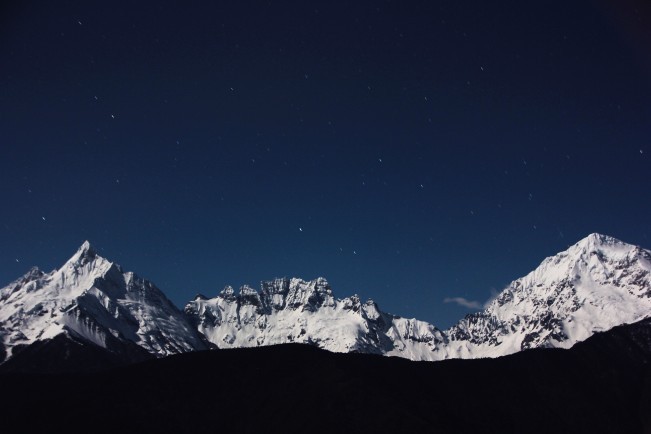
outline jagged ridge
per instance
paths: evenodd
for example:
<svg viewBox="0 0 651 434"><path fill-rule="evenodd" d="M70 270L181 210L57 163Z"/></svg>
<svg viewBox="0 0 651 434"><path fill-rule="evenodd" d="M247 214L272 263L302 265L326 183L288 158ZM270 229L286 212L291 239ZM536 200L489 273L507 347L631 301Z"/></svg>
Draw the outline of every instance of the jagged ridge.
<svg viewBox="0 0 651 434"><path fill-rule="evenodd" d="M230 285L213 298L198 296L181 312L151 283L103 258L86 242L64 266L47 274L34 267L21 278L0 290L0 359L11 356L20 348L62 335L118 353L133 344L157 357L208 348L213 345L224 348L260 346L293 342L311 344L334 352L360 352L404 357L414 360L438 360L452 358L496 357L536 347L569 347L599 331L608 330L618 325L632 323L651 316L651 252L604 235L592 234L565 251L546 259L531 273L513 282L483 311L469 315L445 332L420 320L402 318L382 311L373 300L363 302L356 296L336 299L327 280L320 278L310 281L283 278L262 282L260 292L246 285L236 292Z"/></svg>
<svg viewBox="0 0 651 434"><path fill-rule="evenodd" d="M135 344L156 357L208 348L207 344L186 318L165 296L155 285L131 272L124 272L121 267L99 256L86 241L73 256L60 269L45 273L35 268L5 288L0 289L0 338L8 358L17 350L36 342L48 340L63 334L77 340L86 341L109 351L124 351L119 342Z"/></svg>
<svg viewBox="0 0 651 434"><path fill-rule="evenodd" d="M284 279L262 282L260 293L245 284L236 295L232 287L228 286L215 298L198 297L186 306L185 311L193 319L198 330L219 347L248 347L292 342L309 343L331 351L342 352L359 352L385 354L391 351L399 345L406 351L407 343L413 341L435 345L440 339L440 331L433 326L422 321L405 319L382 312L372 300L362 303L358 296L335 299L330 286L323 277L308 282L298 278Z"/></svg>
<svg viewBox="0 0 651 434"><path fill-rule="evenodd" d="M442 331L423 321L401 318L381 311L373 301L361 302L357 296L336 300L326 280L278 279L262 283L260 292L244 285L236 295L232 287L226 287L216 298L199 297L186 306L185 311L193 320L197 328L212 342L221 347L244 347L293 342L310 343L331 351L344 352L356 351L405 357L414 360L438 360L452 358L498 357L527 349L541 347L558 347L567 348L599 331L608 330L618 325L636 322L651 315L651 252L601 234L592 234L567 250L544 260L540 266L528 275L511 283L484 311L469 315L448 330Z"/></svg>
<svg viewBox="0 0 651 434"><path fill-rule="evenodd" d="M540 266L526 276L512 282L484 311L470 315L446 332L452 342L450 356L497 356L537 347L556 347L567 348L599 331L607 330L622 324L634 323L651 315L651 252L628 244L611 237L595 233L590 235L565 251L544 260Z"/></svg>

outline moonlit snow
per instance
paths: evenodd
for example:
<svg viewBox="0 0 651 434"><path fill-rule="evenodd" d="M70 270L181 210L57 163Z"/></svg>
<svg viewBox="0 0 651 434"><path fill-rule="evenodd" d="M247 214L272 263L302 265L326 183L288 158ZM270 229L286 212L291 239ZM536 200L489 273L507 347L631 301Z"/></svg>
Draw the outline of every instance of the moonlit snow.
<svg viewBox="0 0 651 434"><path fill-rule="evenodd" d="M59 269L47 274L35 267L22 277L4 288L0 289L0 337L10 357L14 347L52 338L62 333L91 342L103 348L108 348L113 340L133 342L155 356L162 356L207 348L202 338L191 326L183 314L154 285L131 272L124 272L121 267L99 256L86 241L76 253Z"/></svg>
<svg viewBox="0 0 651 434"><path fill-rule="evenodd" d="M218 347L246 347L293 342L310 343L331 351L341 352L360 351L403 357L415 360L437 360L453 358L497 357L536 347L556 347L567 348L599 331L607 330L615 326L638 321L651 315L651 252L606 236L592 234L567 250L547 259L535 270L526 276L513 282L481 312L469 315L448 330L442 331L426 322L398 317L381 311L373 301L361 302L357 296L336 299L326 280L278 279L263 283L260 293L245 285L236 296L234 288L228 287L211 300L199 297L188 304L185 309L202 333Z"/></svg>
<svg viewBox="0 0 651 434"><path fill-rule="evenodd" d="M309 281L296 278L284 278L263 282L259 291L244 284L237 292L229 285L213 298L198 296L180 311L151 283L98 255L87 241L60 269L45 273L34 267L22 277L0 290L0 340L9 358L16 346L23 346L64 334L115 351L110 342L124 342L137 345L156 357L204 349L214 345L220 348L252 347L293 342L311 344L333 352L360 352L430 361L454 358L498 357L531 348L548 347L568 348L598 332L623 324L633 323L651 316L651 252L604 235L592 234L566 250L546 259L534 271L510 284L482 311L468 315L448 330L440 330L427 322L399 317L382 311L373 300L362 301L356 295L338 299L324 277Z"/></svg>

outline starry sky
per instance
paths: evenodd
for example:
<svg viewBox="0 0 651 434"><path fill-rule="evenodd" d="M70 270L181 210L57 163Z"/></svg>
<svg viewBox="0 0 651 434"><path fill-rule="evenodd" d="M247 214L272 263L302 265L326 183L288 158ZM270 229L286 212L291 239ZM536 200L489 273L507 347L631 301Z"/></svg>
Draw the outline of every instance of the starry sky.
<svg viewBox="0 0 651 434"><path fill-rule="evenodd" d="M212 297L228 283L236 287L282 276L327 277L339 298L355 293L378 302L382 310L447 327L551 255L595 231L651 248L651 7L643 1L449 1L245 2L103 2L69 1L13 2L0 10L0 287L23 274L34 264L48 271L63 264L86 238L106 257L156 283L179 307L199 292Z"/></svg>

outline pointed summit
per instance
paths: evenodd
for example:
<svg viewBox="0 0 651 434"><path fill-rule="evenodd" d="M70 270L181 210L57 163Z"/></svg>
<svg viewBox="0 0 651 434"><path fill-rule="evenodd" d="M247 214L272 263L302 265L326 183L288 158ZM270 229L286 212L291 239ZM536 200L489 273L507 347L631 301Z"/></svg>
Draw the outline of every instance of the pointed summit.
<svg viewBox="0 0 651 434"><path fill-rule="evenodd" d="M80 253L85 254L92 255L96 254L95 250L88 240L87 240L83 242L83 243L79 248L77 252Z"/></svg>
<svg viewBox="0 0 651 434"><path fill-rule="evenodd" d="M484 311L468 316L446 332L452 341L460 343L449 346L454 357L495 357L537 347L552 347L567 348L599 331L608 330L618 325L636 322L649 316L651 312L651 260L651 252L603 234L592 233L564 251L547 258L534 270L525 276L514 281L491 302Z"/></svg>
<svg viewBox="0 0 651 434"><path fill-rule="evenodd" d="M96 251L87 239L78 249L74 255L70 259L67 263L80 264L84 264L93 260L98 256Z"/></svg>
<svg viewBox="0 0 651 434"><path fill-rule="evenodd" d="M624 245L627 244L613 237L606 235L598 233L592 233L574 245L585 250L591 250L601 246Z"/></svg>
<svg viewBox="0 0 651 434"><path fill-rule="evenodd" d="M561 252L555 256L564 256L580 263L591 262L590 258L595 257L601 262L611 260L619 260L626 257L634 258L642 249L638 246L632 245L610 236L597 233L592 233L569 248L565 252ZM568 266L574 267L575 263L568 263Z"/></svg>
<svg viewBox="0 0 651 434"><path fill-rule="evenodd" d="M97 254L89 242L85 241L76 252L62 267L46 275L34 268L24 277L4 288L0 288L0 342L9 357L13 357L13 348L19 345L27 346L63 335L104 348L110 352L124 352L126 358L145 352L156 357L207 348L203 339L173 303L152 283L129 272L123 272L120 266Z"/></svg>

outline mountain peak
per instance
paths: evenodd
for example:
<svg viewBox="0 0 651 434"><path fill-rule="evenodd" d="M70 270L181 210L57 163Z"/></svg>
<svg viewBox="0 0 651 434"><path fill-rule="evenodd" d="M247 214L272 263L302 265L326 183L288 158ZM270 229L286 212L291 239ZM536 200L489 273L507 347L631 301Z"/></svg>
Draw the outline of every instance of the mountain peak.
<svg viewBox="0 0 651 434"><path fill-rule="evenodd" d="M87 240L63 266L46 275L34 268L23 278L0 290L0 345L11 358L14 347L51 339L61 334L94 344L109 351L117 351L125 345L132 348L138 347L155 356L161 356L206 348L203 339L182 314L152 283L122 270L120 266L98 255Z"/></svg>
<svg viewBox="0 0 651 434"><path fill-rule="evenodd" d="M625 243L613 237L595 232L588 235L588 236L576 243L576 246L580 247L584 249L592 249L597 247L615 245L621 245L625 244Z"/></svg>
<svg viewBox="0 0 651 434"><path fill-rule="evenodd" d="M112 351L118 343L138 346L157 357L207 347L207 341L223 348L271 345L291 342L308 343L333 351L354 351L405 357L414 360L438 360L450 358L496 357L531 348L544 347L567 348L597 332L622 324L635 322L651 315L651 252L603 234L592 233L562 252L547 258L532 272L512 282L482 311L469 315L445 332L423 321L403 318L384 312L370 299L363 304L358 296L336 299L326 279L321 277L308 281L295 277L261 282L261 291L244 284L237 292L229 285L214 298L199 295L185 306L185 316L154 286L99 255L87 240L63 267L45 275L36 269L4 288L0 288L0 345L10 357L15 345L27 345L67 333Z"/></svg>
<svg viewBox="0 0 651 434"><path fill-rule="evenodd" d="M448 331L452 340L463 342L460 351L471 349L475 356L490 356L503 355L534 347L555 347L568 348L575 343L586 339L597 331L608 330L618 325L636 322L651 315L651 252L603 234L592 233L564 251L545 259L540 266L527 275L514 281L491 302L485 310L468 316Z"/></svg>
<svg viewBox="0 0 651 434"><path fill-rule="evenodd" d="M77 252L83 254L92 255L96 254L95 250L88 240L85 240L79 248Z"/></svg>
<svg viewBox="0 0 651 434"><path fill-rule="evenodd" d="M92 262L98 258L104 260L97 253L89 241L85 241L78 249L75 253L66 263L74 267L86 264ZM101 262L110 262L105 260Z"/></svg>

